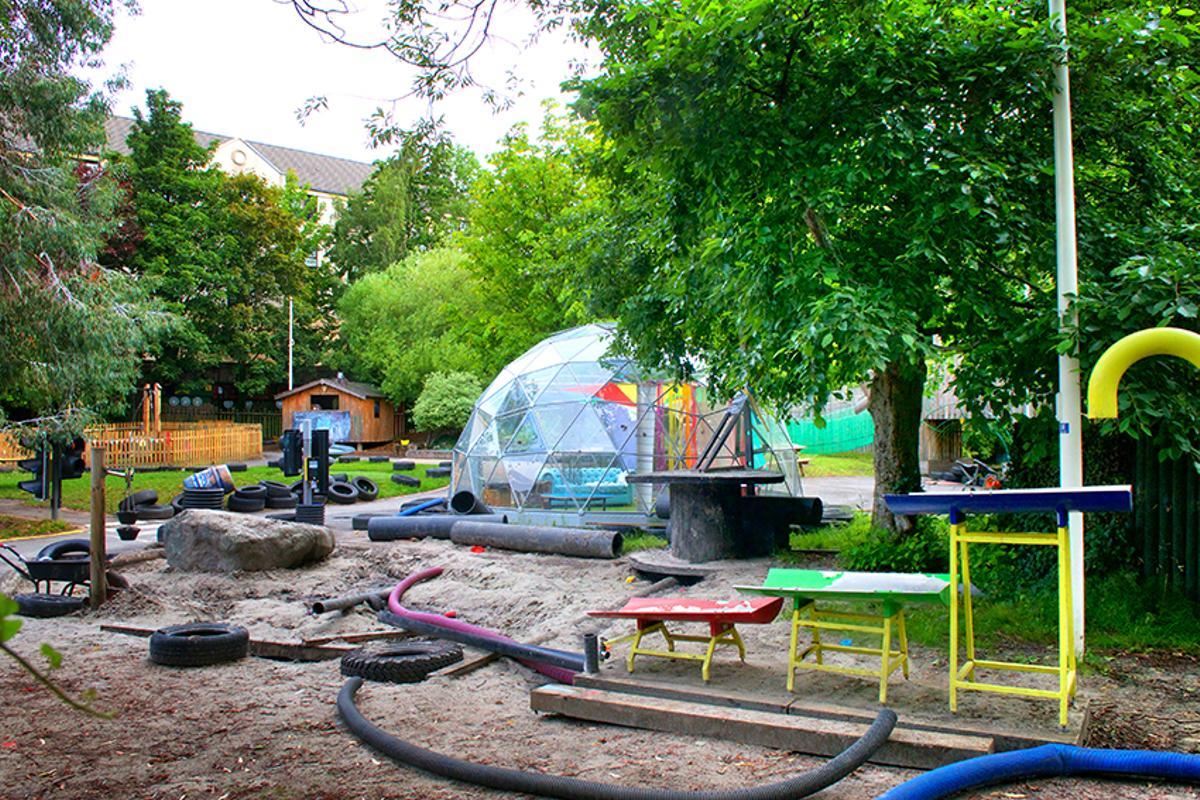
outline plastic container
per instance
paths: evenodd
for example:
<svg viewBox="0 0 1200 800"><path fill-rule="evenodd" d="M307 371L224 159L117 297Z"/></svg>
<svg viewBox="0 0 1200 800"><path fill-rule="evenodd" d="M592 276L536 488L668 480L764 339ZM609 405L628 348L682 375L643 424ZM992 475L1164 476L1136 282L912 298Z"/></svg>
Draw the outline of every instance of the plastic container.
<svg viewBox="0 0 1200 800"><path fill-rule="evenodd" d="M226 492L231 492L235 487L230 471L226 465L218 465L199 471L183 479L184 488L192 489L221 488Z"/></svg>

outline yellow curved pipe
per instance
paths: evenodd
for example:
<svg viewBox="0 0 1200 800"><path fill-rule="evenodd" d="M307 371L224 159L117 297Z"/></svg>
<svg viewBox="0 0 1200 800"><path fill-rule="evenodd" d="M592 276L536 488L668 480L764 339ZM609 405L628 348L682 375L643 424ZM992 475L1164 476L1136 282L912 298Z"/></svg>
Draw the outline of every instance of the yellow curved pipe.
<svg viewBox="0 0 1200 800"><path fill-rule="evenodd" d="M1120 380L1129 367L1143 358L1160 355L1171 355L1186 359L1200 369L1200 334L1183 329L1166 327L1142 330L1123 337L1108 348L1095 365L1088 383L1088 415L1089 419L1116 418L1118 414L1117 390Z"/></svg>

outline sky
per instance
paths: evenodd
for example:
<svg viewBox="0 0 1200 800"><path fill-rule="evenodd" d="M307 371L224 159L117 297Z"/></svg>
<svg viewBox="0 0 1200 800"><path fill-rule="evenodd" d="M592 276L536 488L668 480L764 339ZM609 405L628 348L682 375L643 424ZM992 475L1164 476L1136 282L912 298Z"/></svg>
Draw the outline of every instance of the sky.
<svg viewBox="0 0 1200 800"><path fill-rule="evenodd" d="M141 12L135 16L120 12L113 37L103 54L104 68L83 72L95 85L124 66L130 87L114 95L113 113L129 117L134 106L144 107L146 89L163 88L183 104L183 119L199 130L364 161L387 157L389 149L372 149L364 121L380 105L390 106L410 88L413 72L383 52L359 50L325 40L298 17L290 2L270 0L140 0ZM541 102L550 97L565 105L572 97L560 92L559 83L570 75L570 61L588 58L587 50L560 34L544 35L531 46L525 46L534 24L522 5L507 5L498 21L499 37L476 57L475 74L502 88L509 69L522 81L512 109L497 114L484 103L478 90L465 90L434 107L458 142L482 157L498 149L498 141L514 124L525 120L535 132L543 114ZM385 0L348 0L358 12L347 32L364 40L380 30L374 21L384 18ZM424 100L407 99L395 106L398 120L413 121L429 110ZM329 105L300 124L295 113L309 97L326 95Z"/></svg>

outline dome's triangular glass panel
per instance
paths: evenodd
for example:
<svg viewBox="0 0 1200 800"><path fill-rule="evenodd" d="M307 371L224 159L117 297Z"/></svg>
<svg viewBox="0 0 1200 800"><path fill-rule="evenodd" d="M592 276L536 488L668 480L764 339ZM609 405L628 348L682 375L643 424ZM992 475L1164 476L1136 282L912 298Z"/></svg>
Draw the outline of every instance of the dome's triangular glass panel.
<svg viewBox="0 0 1200 800"><path fill-rule="evenodd" d="M636 514L648 518L653 513L656 489L646 484L629 484L625 478L632 473L695 468L704 460L711 467L748 466L784 472L786 481L761 490L800 495L801 487L794 448L783 425L761 411L752 399L741 396L734 402L714 398L701 382L681 384L649 375L628 358L609 352L614 337L612 325L594 324L564 331L547 338L506 366L484 392L455 448L453 487L471 491L490 507L508 509L531 516L550 514L584 518L608 514Z"/></svg>

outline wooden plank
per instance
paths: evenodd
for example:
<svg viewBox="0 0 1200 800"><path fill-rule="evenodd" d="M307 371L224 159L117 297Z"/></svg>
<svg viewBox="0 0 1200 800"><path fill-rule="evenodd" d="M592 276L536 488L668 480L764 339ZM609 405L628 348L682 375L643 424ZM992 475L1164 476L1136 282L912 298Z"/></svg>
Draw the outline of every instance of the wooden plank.
<svg viewBox="0 0 1200 800"><path fill-rule="evenodd" d="M535 711L560 714L574 718L692 736L698 735L826 757L837 755L863 735L868 726L860 723L809 717L797 717L767 712L632 695L574 686L546 685L531 692L531 708ZM930 769L993 752L992 740L984 737L898 728L883 747L870 758L873 763L907 768Z"/></svg>
<svg viewBox="0 0 1200 800"><path fill-rule="evenodd" d="M874 719L875 713L864 709L787 697L775 698L765 695L745 695L707 687L685 686L619 677L581 675L575 678L575 686L653 697L798 716L813 717L868 724ZM1045 730L1041 731L1018 731L1006 728L982 727L967 720L944 723L902 713L898 728L923 731L961 734L993 739L996 752L1028 748L1048 743L1081 744L1084 738L1085 728L1074 731Z"/></svg>
<svg viewBox="0 0 1200 800"><path fill-rule="evenodd" d="M359 633L350 633L320 637L307 638L302 641L305 646L317 646L324 645L339 641L354 643L378 640L408 639L417 636L409 631L395 630Z"/></svg>
<svg viewBox="0 0 1200 800"><path fill-rule="evenodd" d="M248 651L251 656L271 659L304 662L312 662L336 659L356 648L347 645L313 646L305 644L289 642L280 642L250 639ZM115 624L100 624L100 630L109 632L146 638L150 637L157 629Z"/></svg>
<svg viewBox="0 0 1200 800"><path fill-rule="evenodd" d="M108 590L106 573L107 569L105 510L105 449L97 447L92 449L92 460L93 466L90 476L89 576L89 604L91 609L96 610L107 600Z"/></svg>

